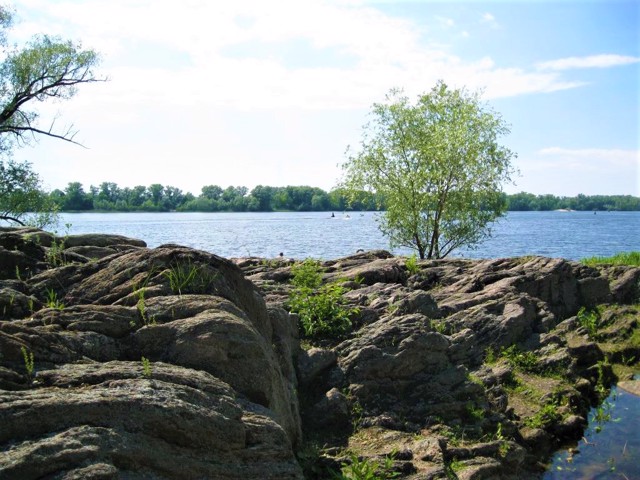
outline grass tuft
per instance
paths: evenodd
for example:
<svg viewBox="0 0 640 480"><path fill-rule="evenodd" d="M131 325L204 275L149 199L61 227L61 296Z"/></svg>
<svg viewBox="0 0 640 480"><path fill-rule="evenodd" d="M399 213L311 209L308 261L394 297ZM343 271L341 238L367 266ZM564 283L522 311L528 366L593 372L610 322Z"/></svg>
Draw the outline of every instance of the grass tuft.
<svg viewBox="0 0 640 480"><path fill-rule="evenodd" d="M582 259L581 263L588 266L605 265L628 266L640 266L640 251L633 251L629 252L622 252L610 257L601 257L595 256Z"/></svg>

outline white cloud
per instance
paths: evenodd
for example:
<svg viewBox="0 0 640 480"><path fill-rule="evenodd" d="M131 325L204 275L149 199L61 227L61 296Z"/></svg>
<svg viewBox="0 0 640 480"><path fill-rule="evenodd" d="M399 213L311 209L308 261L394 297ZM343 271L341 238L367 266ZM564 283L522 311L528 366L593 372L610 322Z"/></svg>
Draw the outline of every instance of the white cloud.
<svg viewBox="0 0 640 480"><path fill-rule="evenodd" d="M498 29L499 25L494 15L490 13L486 12L481 16L480 22L489 26L494 29Z"/></svg>
<svg viewBox="0 0 640 480"><path fill-rule="evenodd" d="M484 13L482 16L482 21L487 22L493 22L495 21L495 17L490 13Z"/></svg>
<svg viewBox="0 0 640 480"><path fill-rule="evenodd" d="M565 81L559 72L502 67L490 57L467 60L430 41L422 26L407 18L393 17L357 1L237 0L230 2L187 0L178 6L174 0L111 0L107 2L99 0L21 0L15 41L23 40L40 31L76 39L101 52L105 60L99 72L111 77L108 83L82 86L77 97L63 104L42 104L43 119L59 109L77 125L89 150L47 144L30 152L35 161L40 154L42 164L50 165L54 157L59 159L45 177L60 177L63 186L81 172L93 182L114 180L118 183L167 183L196 192L203 183L203 172L214 172L217 184L279 184L291 182L287 172L296 172L296 181L328 188L339 174L334 166L343 159L344 146L357 141L366 110L392 87L403 87L409 97L427 91L439 78L456 87L485 90L485 98L491 99L577 88L583 83ZM305 53L300 62L289 60L301 44ZM496 22L492 14L485 14L485 22ZM315 55L327 60L316 62ZM242 181L235 180L241 171Z"/></svg>
<svg viewBox="0 0 640 480"><path fill-rule="evenodd" d="M244 0L223 3L193 0L177 8L174 1L163 0L131 2L124 0L75 2L42 0L25 0L24 4L39 14L21 26L24 35L42 31L78 38L103 53L105 58L104 68L113 81L100 94L106 103L137 105L156 102L185 106L204 103L213 106L234 106L238 108L278 108L335 109L366 108L394 86L402 86L410 93L424 92L440 78L452 84L486 89L488 98L493 98L574 88L581 84L563 81L554 74L499 68L489 59L465 61L443 49L425 44L421 27L407 19L389 16L376 9L349 2L279 0L275 2ZM265 46L272 46L271 51L278 52L297 42L306 42L320 54L330 52L346 60L338 65L293 67L277 56L264 53ZM144 57L144 49L153 49L154 67L123 65L121 59L133 51ZM170 60L175 51L189 60L179 67ZM242 46L248 53L244 56L233 55L229 49ZM453 25L453 19L442 17L441 21L448 26ZM494 16L486 12L483 20L494 22ZM166 61L161 61L166 48Z"/></svg>
<svg viewBox="0 0 640 480"><path fill-rule="evenodd" d="M610 54L597 55L582 57L571 57L549 61L539 63L535 66L539 70L550 70L557 71L581 68L608 68L618 66L631 64L640 62L640 58L636 57Z"/></svg>

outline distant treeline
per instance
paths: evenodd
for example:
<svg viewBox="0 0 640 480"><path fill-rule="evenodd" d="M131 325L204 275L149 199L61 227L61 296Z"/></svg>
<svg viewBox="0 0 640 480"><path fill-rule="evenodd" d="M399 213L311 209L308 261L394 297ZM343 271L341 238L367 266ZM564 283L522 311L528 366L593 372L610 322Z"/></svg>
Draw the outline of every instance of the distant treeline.
<svg viewBox="0 0 640 480"><path fill-rule="evenodd" d="M368 192L362 192L350 199L344 190L338 188L327 192L319 188L306 186L268 187L259 185L250 191L245 187L230 186L224 189L216 185L204 186L198 196L175 187L158 184L121 188L113 182L103 182L99 187L91 186L86 191L80 182L72 182L63 190L53 190L50 195L62 211L157 211L213 212L226 211L234 212L253 211L371 211L384 209L384 200ZM560 197L552 195L535 195L527 193L504 195L509 211L546 211L559 209L640 211L640 198L628 195Z"/></svg>

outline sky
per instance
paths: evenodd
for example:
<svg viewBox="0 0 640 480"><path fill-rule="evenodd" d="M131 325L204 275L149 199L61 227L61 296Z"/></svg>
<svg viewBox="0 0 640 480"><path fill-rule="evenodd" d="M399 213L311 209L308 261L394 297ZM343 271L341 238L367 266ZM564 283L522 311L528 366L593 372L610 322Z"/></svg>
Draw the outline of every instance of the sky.
<svg viewBox="0 0 640 480"><path fill-rule="evenodd" d="M198 195L203 186L309 185L329 191L340 181L347 146L357 149L373 103L382 102L391 88L401 88L412 99L430 90L439 79L453 87L482 92L482 99L511 126L511 133L499 141L518 154L513 163L519 173L504 191L566 196L627 194L640 196L640 4L637 0L473 1L313 0L170 0L24 0L13 3L15 22L8 40L20 46L36 34L57 35L98 51L103 59L96 73L109 81L82 85L72 100L37 104L41 125L73 126L78 132L76 139L87 148L48 138L14 152L14 160L31 162L48 189L65 188L70 181L86 186L115 181L121 188L158 183Z"/></svg>

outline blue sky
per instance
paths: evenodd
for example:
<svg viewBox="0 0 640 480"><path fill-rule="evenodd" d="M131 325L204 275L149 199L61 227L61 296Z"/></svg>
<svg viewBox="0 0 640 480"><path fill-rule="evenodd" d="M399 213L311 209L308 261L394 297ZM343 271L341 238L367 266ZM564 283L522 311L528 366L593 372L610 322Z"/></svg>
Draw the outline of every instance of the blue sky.
<svg viewBox="0 0 640 480"><path fill-rule="evenodd" d="M519 155L514 163L521 173L504 190L558 195L595 194L640 194L640 2L633 0L480 1L278 0L189 1L145 0L25 0L15 3L16 21L10 39L18 44L41 32L81 41L102 54L100 73L110 78L108 82L83 86L71 101L37 106L44 126L57 114L56 125L74 124L84 148L47 138L14 154L17 160L30 160L49 188L63 188L73 180L88 186L111 180L123 187L161 183L198 194L203 185L310 185L329 190L339 181L347 145L357 146L372 103L381 102L392 87L402 87L411 98L430 90L439 78L452 86L484 91L484 99L511 124L512 133L501 141Z"/></svg>

